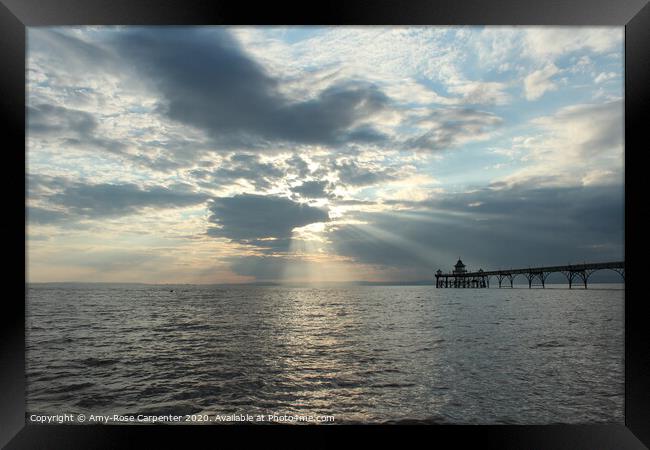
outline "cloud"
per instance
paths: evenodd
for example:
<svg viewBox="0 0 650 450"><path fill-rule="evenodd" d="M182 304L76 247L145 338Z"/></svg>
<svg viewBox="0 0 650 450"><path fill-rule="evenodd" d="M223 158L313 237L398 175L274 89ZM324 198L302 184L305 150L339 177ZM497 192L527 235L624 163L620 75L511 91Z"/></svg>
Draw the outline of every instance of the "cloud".
<svg viewBox="0 0 650 450"><path fill-rule="evenodd" d="M528 75L524 80L524 92L526 99L530 101L539 99L546 92L558 89L557 85L551 81L551 77L559 73L559 69L554 64L550 63L543 68L535 71Z"/></svg>
<svg viewBox="0 0 650 450"><path fill-rule="evenodd" d="M209 222L218 226L208 228L207 234L214 237L224 237L240 243L279 250L286 250L289 245L293 229L318 222L325 222L329 220L329 216L326 210L298 203L283 197L244 194L231 197L213 198L209 205L210 214Z"/></svg>
<svg viewBox="0 0 650 450"><path fill-rule="evenodd" d="M314 199L315 198L325 198L331 196L326 190L331 185L325 181L306 181L300 185L292 187L291 191L300 195L301 197L306 198Z"/></svg>
<svg viewBox="0 0 650 450"><path fill-rule="evenodd" d="M38 104L27 108L28 132L28 137L40 136L60 139L62 144L69 146L82 147L92 150L99 148L115 152L122 150L124 145L114 140L98 136L98 123L94 116L89 112L47 104Z"/></svg>
<svg viewBox="0 0 650 450"><path fill-rule="evenodd" d="M110 216L130 214L146 207L157 208L170 208L191 206L206 201L206 195L187 190L173 190L166 187L157 186L142 188L134 184L105 184L87 185L75 183L62 192L54 195L49 198L53 203L61 205L80 215L95 216Z"/></svg>
<svg viewBox="0 0 650 450"><path fill-rule="evenodd" d="M623 52L623 27L552 27L544 26L542 27L485 27L472 36L467 45L470 49L474 48L480 67L487 69L494 69L500 72L516 71L531 64L538 67L559 62L564 57L578 53L583 63L589 62L589 54L603 55L609 52Z"/></svg>
<svg viewBox="0 0 650 450"><path fill-rule="evenodd" d="M618 74L614 72L601 72L599 75L594 78L594 82L598 84L601 83L614 79L618 77Z"/></svg>
<svg viewBox="0 0 650 450"><path fill-rule="evenodd" d="M169 265L173 260L173 256L159 252L155 249L89 249L85 250L79 250L73 255L62 255L55 263L82 267L93 270L103 274L111 272L122 272L124 277L130 272L143 270L148 271L154 271L162 265Z"/></svg>
<svg viewBox="0 0 650 450"><path fill-rule="evenodd" d="M306 38L289 41L272 38L266 30L249 27L237 27L233 31L254 55L277 73L297 77L306 69L310 75L325 68L327 73L336 74L340 77L361 76L393 85L413 82L416 75L419 80L444 80L459 78L459 69L455 61L460 52L457 46L450 44L456 37L456 31L447 27L358 27L340 27L312 28ZM273 30L281 35L293 29L278 28ZM314 77L305 77L310 83ZM434 96L433 101L439 100L440 96Z"/></svg>
<svg viewBox="0 0 650 450"><path fill-rule="evenodd" d="M157 186L140 187L134 184L87 184L80 182L72 182L61 178L33 177L32 181L35 185L30 191L30 201L48 205L49 209L36 206L30 208L29 219L39 223L51 223L62 222L64 218L71 220L82 218L94 219L108 217L117 217L136 213L145 208L162 209L184 207L200 204L208 200L206 195L193 191L189 185L176 185L171 187Z"/></svg>
<svg viewBox="0 0 650 450"><path fill-rule="evenodd" d="M421 150L436 151L450 149L471 141L479 141L489 138L491 132L502 123L502 119L493 113L471 109L447 109L435 110L426 117L418 119L415 123L420 128L427 130L417 137L407 139L405 143L406 148Z"/></svg>
<svg viewBox="0 0 650 450"><path fill-rule="evenodd" d="M369 72L364 74L344 73L331 79L306 95L294 96L284 87L292 83L291 77L272 72L251 56L264 60L259 54L243 48L235 36L246 36L240 32L215 27L192 28L182 27L144 28L135 27L101 34L90 32L39 34L36 47L40 53L61 53L59 64L68 60L74 48L83 47L82 57L96 46L103 70L112 73L110 84L126 101L127 111L120 111L114 104L106 129L116 136L114 140L96 138L98 114L84 118L86 127L83 131L67 138L66 144L81 147L99 146L111 150L136 163L158 171L169 171L187 166L205 151L246 150L285 151L291 143L337 147L353 143L376 145L383 148L436 149L469 141L477 131L470 122L466 131L462 122L441 125L423 132L404 114L406 105L392 100L386 93L407 85L412 88L411 99L421 103L420 91L435 92L411 77L380 79ZM468 81L455 74L446 88L458 98L436 98L438 103L502 104L509 100L505 82ZM212 146L179 136L169 139L170 124L189 125L181 134L200 130L212 138ZM131 130L119 118L138 110L137 97L145 101L148 120L138 120L139 130ZM377 35L405 43L413 36L401 30L393 35ZM297 73L306 79L316 68L307 66ZM455 115L454 110L438 110L431 115ZM420 133L396 134L397 128L414 130ZM107 90L101 100L113 104L113 98ZM352 35L367 42L356 30ZM479 130L476 139L481 139L486 135ZM71 48L64 51L58 48L67 46ZM94 95L102 88L95 86ZM435 47L432 41L425 44Z"/></svg>
<svg viewBox="0 0 650 450"><path fill-rule="evenodd" d="M48 28L32 27L27 30L28 34L28 51L30 56L47 60L51 63L56 64L68 76L74 74L78 75L92 73L93 75L113 69L116 59L112 52L95 43L80 38L78 33L71 33L67 30Z"/></svg>
<svg viewBox="0 0 650 450"><path fill-rule="evenodd" d="M495 104L500 105L507 104L511 98L509 94L504 91L508 88L507 83L497 82L466 81L458 84L450 85L448 89L451 93L457 94L462 96L462 103L476 105L476 104L491 105Z"/></svg>
<svg viewBox="0 0 650 450"><path fill-rule="evenodd" d="M565 146L575 147L578 151L579 156L587 158L612 150L614 156L619 157L623 148L623 101L619 100L597 104L590 104L574 105L562 108L553 116L547 116L534 121L537 125L554 134L565 142Z"/></svg>
<svg viewBox="0 0 650 450"><path fill-rule="evenodd" d="M26 210L26 219L28 223L44 225L55 224L64 222L70 218L65 212L43 208L37 207L28 207Z"/></svg>
<svg viewBox="0 0 650 450"><path fill-rule="evenodd" d="M279 92L279 80L274 78L259 64L244 52L237 41L224 29L164 27L128 29L118 34L113 41L118 52L128 58L131 64L149 79L163 96L161 111L174 120L202 129L223 145L258 147L270 140L334 145L349 142L371 142L384 139L384 134L363 122L387 107L388 97L373 84L359 81L344 81L322 90L315 98L296 102Z"/></svg>
<svg viewBox="0 0 650 450"><path fill-rule="evenodd" d="M620 85L613 76L621 67L622 29L548 28L351 27L333 28L118 27L28 30L28 79L29 167L37 176L30 176L27 215L29 224L54 224L57 229L31 229L50 240L32 243L29 258L48 279L60 278L54 253L79 262L78 275L93 267L114 271L108 278L183 279L205 281L290 278L317 272L332 274L329 265L341 264L350 277L431 278L431 271L452 264L460 254L471 267L562 262L614 258L622 252L623 112ZM121 247L134 251L141 233L146 234L144 245L172 258L127 272L118 270L129 259L110 252ZM472 153L471 163L444 153L459 147ZM91 257L75 256L75 248L102 250ZM472 192L448 193L466 183L476 187ZM517 92L536 104L511 98ZM86 228L88 232L75 233L70 228ZM584 85L591 80L598 94Z"/></svg>
<svg viewBox="0 0 650 450"><path fill-rule="evenodd" d="M269 189L276 183L283 179L285 175L285 170L277 165L269 162L262 162L258 155L244 154L240 153L231 155L229 158L221 161L219 167L211 170L201 169L195 169L190 172L191 175L202 180L202 185L206 187L215 186L221 186L235 183L239 180L244 180L249 182L258 190L265 190Z"/></svg>
<svg viewBox="0 0 650 450"><path fill-rule="evenodd" d="M434 269L450 267L459 255L474 269L553 264L572 262L616 260L623 257L623 189L621 185L592 188L549 188L539 189L522 187L502 190L482 189L471 192L442 195L423 202L400 202L405 209L379 213L359 213L354 217L366 224L337 225L328 236L338 254L353 258L357 262L402 270L403 275L414 279L431 278Z"/></svg>
<svg viewBox="0 0 650 450"><path fill-rule="evenodd" d="M333 163L333 169L337 171L340 184L351 186L367 186L395 179L390 169L383 167L368 167L359 165L359 163L351 159Z"/></svg>
<svg viewBox="0 0 650 450"><path fill-rule="evenodd" d="M526 54L535 60L552 60L566 54L582 50L600 53L617 50L623 51L623 27L617 27L532 27L525 30L523 38L523 43Z"/></svg>
<svg viewBox="0 0 650 450"><path fill-rule="evenodd" d="M581 104L561 108L553 114L537 118L532 121L531 134L513 139L512 148L519 157L522 167L496 180L509 185L517 184L560 185L569 186L593 184L620 184L623 180L623 125L623 104L621 99L599 104Z"/></svg>
<svg viewBox="0 0 650 450"><path fill-rule="evenodd" d="M297 154L295 154L285 161L297 175L298 179L302 179L311 173L311 171L307 162Z"/></svg>

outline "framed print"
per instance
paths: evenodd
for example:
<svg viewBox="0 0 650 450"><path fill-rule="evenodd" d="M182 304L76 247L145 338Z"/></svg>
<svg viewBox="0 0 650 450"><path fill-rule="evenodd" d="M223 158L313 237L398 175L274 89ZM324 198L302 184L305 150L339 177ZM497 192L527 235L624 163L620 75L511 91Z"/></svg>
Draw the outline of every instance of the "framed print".
<svg viewBox="0 0 650 450"><path fill-rule="evenodd" d="M153 439L263 435L282 441L292 437L336 439L342 431L402 441L404 434L505 448L640 448L649 445L647 330L644 297L630 289L639 285L642 210L637 207L648 98L650 7L642 2L463 2L445 6L424 1L323 3L308 11L278 5L255 8L230 2L59 2L2 0L2 120L6 139L6 212L9 272L5 284L17 291L22 273L24 291L6 296L3 323L3 444L10 448L43 448L150 446Z"/></svg>

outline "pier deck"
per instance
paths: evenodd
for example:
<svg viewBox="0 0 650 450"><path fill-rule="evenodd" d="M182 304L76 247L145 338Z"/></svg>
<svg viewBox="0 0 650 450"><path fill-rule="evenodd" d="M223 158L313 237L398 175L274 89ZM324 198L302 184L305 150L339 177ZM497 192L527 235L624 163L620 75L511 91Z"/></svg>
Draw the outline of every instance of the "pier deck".
<svg viewBox="0 0 650 450"><path fill-rule="evenodd" d="M437 288L490 288L490 278L494 277L498 280L498 288L504 287L504 280L508 281L506 287L512 288L514 278L518 275L523 275L528 281L529 287L538 286L544 288L547 277L552 273L561 273L567 277L569 288L573 287L574 281L581 281L586 290L589 277L597 270L609 269L618 273L625 281L625 262L620 260L615 262L587 263L581 264L558 266L530 267L526 268L486 271L480 270L475 272L455 273L443 273L439 270L435 275Z"/></svg>

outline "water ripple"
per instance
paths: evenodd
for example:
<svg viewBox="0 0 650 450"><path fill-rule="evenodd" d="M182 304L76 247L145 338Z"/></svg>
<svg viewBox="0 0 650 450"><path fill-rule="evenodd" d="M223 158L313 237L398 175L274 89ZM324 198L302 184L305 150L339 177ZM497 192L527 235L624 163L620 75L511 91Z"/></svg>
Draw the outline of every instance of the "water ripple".
<svg viewBox="0 0 650 450"><path fill-rule="evenodd" d="M329 288L154 286L46 285L29 285L26 317L27 411L40 414L76 413L97 414L332 414L337 423L441 424L448 423L486 424L609 423L623 421L623 291L594 289L587 292L560 290L437 290L429 286Z"/></svg>

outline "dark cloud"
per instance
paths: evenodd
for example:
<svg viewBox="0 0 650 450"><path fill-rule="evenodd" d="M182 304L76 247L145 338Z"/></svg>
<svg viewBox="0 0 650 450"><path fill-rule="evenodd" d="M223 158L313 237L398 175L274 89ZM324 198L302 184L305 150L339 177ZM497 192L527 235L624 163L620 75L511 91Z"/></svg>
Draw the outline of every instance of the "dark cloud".
<svg viewBox="0 0 650 450"><path fill-rule="evenodd" d="M426 132L417 137L408 139L404 144L406 148L418 150L428 150L432 151L445 150L455 147L465 140L473 140L493 130L502 123L502 119L492 113L470 109L441 109L432 111L431 114L415 123L430 128Z"/></svg>
<svg viewBox="0 0 650 450"><path fill-rule="evenodd" d="M165 98L161 110L174 120L203 129L220 143L256 147L266 144L268 140L337 145L348 142L375 142L386 139L381 132L360 122L387 107L389 98L374 85L364 82L350 81L328 87L315 98L305 101L293 101L281 94L278 88L279 81L270 76L261 65L248 56L226 30L219 29L166 27L162 28L136 28L123 31L112 41L118 53L128 58L131 65L147 76Z"/></svg>
<svg viewBox="0 0 650 450"><path fill-rule="evenodd" d="M148 91L160 97L156 112L182 124L190 125L206 132L212 138L210 142L145 142L131 136L130 149L140 149L138 155L126 150L124 142L107 139L97 135L97 122L89 113L49 109L69 116L66 124L35 120L30 122L30 133L46 132L65 137L65 144L78 147L101 148L117 153L130 161L156 170L167 171L189 166L207 152L245 148L249 150L286 150L291 143L320 144L335 147L345 146L347 152L356 144L375 144L409 150L439 150L451 148L489 132L501 123L501 118L489 113L470 109L451 108L434 110L426 117L417 119L409 124L428 129L420 135L397 143L370 123L376 114L396 106L374 83L357 80L337 81L309 100L295 100L282 93L281 85L285 80L276 78L246 52L226 29L210 27L130 27L107 35L99 44L80 39L73 34L54 31L34 32L30 51L35 55L51 57L59 61L57 67L73 68L75 74L101 73L119 77L123 84L131 89ZM97 94L82 86L65 86L61 77L58 88L71 89L70 95L84 98ZM36 120L40 112L48 113L48 106L36 105L30 112ZM359 178L359 183L366 183L373 177L366 174L366 180ZM78 53L76 62L72 56Z"/></svg>
<svg viewBox="0 0 650 450"><path fill-rule="evenodd" d="M120 152L125 146L119 142L99 136L97 130L98 124L94 116L88 112L47 104L39 104L27 107L28 136L41 136L61 139L62 143L67 146L84 147L91 149L101 148L113 152Z"/></svg>
<svg viewBox="0 0 650 450"><path fill-rule="evenodd" d="M26 189L29 198L41 198L64 189L69 185L69 181L66 178L35 174L32 173L27 175L26 182Z"/></svg>
<svg viewBox="0 0 650 450"><path fill-rule="evenodd" d="M49 134L53 132L58 132L62 129L68 129L79 135L87 135L94 131L97 125L93 116L89 113L77 110L74 110L47 104L42 104L29 107L27 115L28 119L30 132L36 134Z"/></svg>
<svg viewBox="0 0 650 450"><path fill-rule="evenodd" d="M391 213L360 213L356 216L369 224L341 226L329 236L338 253L352 257L361 262L399 268L411 268L414 278L428 277L437 268L448 269L459 255L474 269L494 269L502 267L563 264L571 262L617 260L623 258L623 192L621 186L611 187L482 190L473 192L444 196L425 202L399 202L406 210L397 210Z"/></svg>
<svg viewBox="0 0 650 450"><path fill-rule="evenodd" d="M206 195L194 192L178 191L158 186L142 188L134 184L105 184L87 185L75 183L60 193L54 195L49 198L53 203L66 207L71 211L80 215L95 217L104 216L116 216L130 214L146 207L162 209L189 206L201 203L207 199Z"/></svg>
<svg viewBox="0 0 650 450"><path fill-rule="evenodd" d="M29 212L29 220L38 223L55 223L78 218L98 218L112 216L121 216L135 213L145 208L163 209L190 206L205 202L208 197L204 194L194 192L189 185L175 185L169 188L160 186L142 187L132 184L86 184L79 182L71 182L62 178L32 177L33 185L30 189L30 199L44 202L59 209L54 210L32 207Z"/></svg>
<svg viewBox="0 0 650 450"><path fill-rule="evenodd" d="M602 233L616 238L617 242L622 242L623 218L623 189L619 186L598 186L555 188L536 188L521 186L509 189L483 189L468 193L452 195L433 202L436 207L466 213L490 221L505 221L527 232L543 233L551 237L561 237L557 233L574 233L581 234L585 237Z"/></svg>
<svg viewBox="0 0 650 450"><path fill-rule="evenodd" d="M298 194L302 197L311 199L320 198L326 198L332 196L326 191L331 188L330 184L326 181L306 181L300 185L291 188L291 192Z"/></svg>
<svg viewBox="0 0 650 450"><path fill-rule="evenodd" d="M53 210L37 207L30 207L26 209L26 219L28 223L39 224L54 224L64 222L70 218L65 212Z"/></svg>
<svg viewBox="0 0 650 450"><path fill-rule="evenodd" d="M311 173L307 162L298 155L295 154L285 161L289 166L292 170L292 171L296 173L299 179L303 179Z"/></svg>
<svg viewBox="0 0 650 450"><path fill-rule="evenodd" d="M207 230L209 235L217 237L224 237L240 243L278 250L284 250L288 248L293 228L319 222L329 221L328 213L324 210L295 202L287 198L261 195L245 195L222 198L214 198L208 207L212 213L208 221L220 227L211 227Z"/></svg>
<svg viewBox="0 0 650 450"><path fill-rule="evenodd" d="M358 163L352 160L348 160L340 163L334 163L333 168L338 172L339 180L343 185L360 186L366 186L388 181L395 179L395 176L389 168L376 169L378 168L372 169L360 166Z"/></svg>

